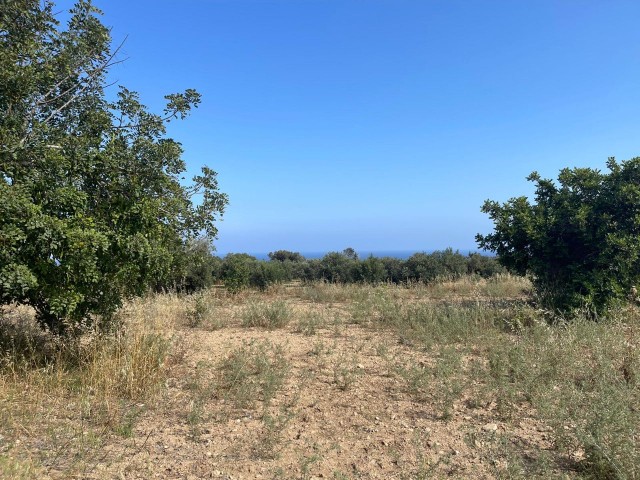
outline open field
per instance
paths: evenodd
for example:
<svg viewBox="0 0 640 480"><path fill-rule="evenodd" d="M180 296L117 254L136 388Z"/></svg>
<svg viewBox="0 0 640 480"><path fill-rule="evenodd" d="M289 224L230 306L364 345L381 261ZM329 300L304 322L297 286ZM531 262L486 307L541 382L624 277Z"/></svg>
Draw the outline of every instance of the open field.
<svg viewBox="0 0 640 480"><path fill-rule="evenodd" d="M191 296L155 295L130 303L121 314L122 327L116 334L87 336L73 345L58 345L36 329L26 308L6 309L0 334L0 478L61 478L394 479L455 478L640 478L640 394L639 313L634 305L612 313L608 319L597 324L579 318L550 325L549 315L527 304L529 284L519 277L500 276L487 280L472 278L407 287L322 284L272 287L265 292L243 291L234 296L219 288Z"/></svg>

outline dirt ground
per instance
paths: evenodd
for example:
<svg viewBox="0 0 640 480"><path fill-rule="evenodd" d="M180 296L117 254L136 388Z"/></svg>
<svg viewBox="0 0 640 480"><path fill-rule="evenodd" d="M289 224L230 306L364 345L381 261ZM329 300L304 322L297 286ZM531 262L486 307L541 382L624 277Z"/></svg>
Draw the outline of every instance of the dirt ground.
<svg viewBox="0 0 640 480"><path fill-rule="evenodd" d="M393 372L394 366L401 362L418 365L435 362L432 353L401 344L393 334L339 321L340 310L334 312L336 320L327 322L310 334L303 334L294 324L275 330L242 327L236 322L214 331L195 328L183 328L184 362L172 372L159 408L146 411L142 405L129 439L114 437L104 448L89 476L93 478L242 479L361 479L480 478L512 477L509 464L514 451L526 461L528 453L552 449L547 428L525 411L518 412L516 421L505 423L495 414L495 403L481 405L464 395L454 399L450 413L444 419L439 407L424 399L417 399L407 391L406 381ZM268 405L258 400L239 409L230 393L220 387L220 364L237 348L260 345L282 346L278 352L287 365L287 377ZM466 363L480 360L468 355Z"/></svg>

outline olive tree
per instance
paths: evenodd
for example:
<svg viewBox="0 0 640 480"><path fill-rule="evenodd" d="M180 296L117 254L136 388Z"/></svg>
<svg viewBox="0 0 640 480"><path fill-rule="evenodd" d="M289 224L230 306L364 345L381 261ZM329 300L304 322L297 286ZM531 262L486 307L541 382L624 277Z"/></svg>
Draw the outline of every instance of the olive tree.
<svg viewBox="0 0 640 480"><path fill-rule="evenodd" d="M215 222L222 214L228 198L219 192L215 172L207 168L187 186L180 181L185 168L180 143L166 137L165 122L184 118L201 100L195 89L166 96L167 106L161 115L149 112L136 93L121 86L111 100L105 93L109 68L118 61L118 48L112 48L109 30L99 21L100 12L87 0L80 0L73 8L65 28L58 23L51 0L6 0L0 3L0 303L15 302L34 306L40 323L62 333L81 322L109 317L121 304L124 298L144 292L147 287L169 273L175 251L189 239L204 233L209 239L216 236ZM193 202L193 195L198 195L198 204Z"/></svg>
<svg viewBox="0 0 640 480"><path fill-rule="evenodd" d="M556 182L542 178L535 171L527 179L537 184L533 204L525 197L514 198L503 204L488 199L481 209L495 222L494 233L476 236L480 247L496 252L504 266L520 274L530 274L542 306L568 312L576 308L586 308L595 314L600 313L613 303L624 300L640 278L640 156L620 163L611 158L607 161L608 173L588 168L562 169Z"/></svg>

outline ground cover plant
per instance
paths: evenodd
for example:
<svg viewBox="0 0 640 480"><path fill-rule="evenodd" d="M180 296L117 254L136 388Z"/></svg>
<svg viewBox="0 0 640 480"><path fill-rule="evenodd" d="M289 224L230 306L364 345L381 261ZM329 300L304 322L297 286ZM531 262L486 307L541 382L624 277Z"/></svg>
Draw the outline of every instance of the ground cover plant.
<svg viewBox="0 0 640 480"><path fill-rule="evenodd" d="M120 319L126 336L118 332L83 336L74 347L56 345L56 337L41 331L33 322L33 312L21 306L4 309L0 387L0 477L13 478L147 478L151 477L278 478L595 478L636 479L640 473L639 443L640 359L638 353L638 307L633 303L619 307L599 322L577 318L549 322L548 313L530 306L530 284L518 277L504 275L493 278L468 277L426 284L342 285L319 283L231 293L217 288L190 295L161 294L128 304ZM277 324L262 321L272 309ZM214 329L206 319L209 314L217 321ZM283 311L288 322L279 322Z"/></svg>

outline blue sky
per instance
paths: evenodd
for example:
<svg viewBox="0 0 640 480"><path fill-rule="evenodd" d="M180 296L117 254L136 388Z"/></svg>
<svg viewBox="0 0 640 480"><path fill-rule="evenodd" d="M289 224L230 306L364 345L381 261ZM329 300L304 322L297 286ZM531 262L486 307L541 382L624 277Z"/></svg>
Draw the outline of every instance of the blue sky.
<svg viewBox="0 0 640 480"><path fill-rule="evenodd" d="M504 200L533 191L525 177L535 169L546 177L555 177L561 167L588 166L604 169L607 156L625 159L640 155L640 87L640 35L637 28L640 11L639 1L561 0L547 1L307 0L93 0L105 13L103 22L113 27L114 44L127 37L121 56L129 59L111 70L111 79L140 92L143 102L159 112L164 94L195 87L203 96L202 106L183 122L170 124L170 135L182 142L191 174L206 164L218 172L221 189L231 197L227 212L219 227L218 252L318 251L341 250L349 245L357 250L430 250L448 247L473 249L475 233L491 231L491 223L479 210L484 199ZM58 2L61 9L72 2Z"/></svg>

